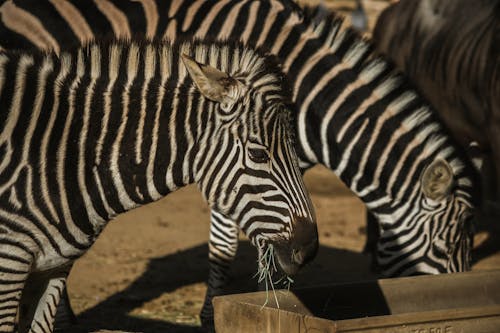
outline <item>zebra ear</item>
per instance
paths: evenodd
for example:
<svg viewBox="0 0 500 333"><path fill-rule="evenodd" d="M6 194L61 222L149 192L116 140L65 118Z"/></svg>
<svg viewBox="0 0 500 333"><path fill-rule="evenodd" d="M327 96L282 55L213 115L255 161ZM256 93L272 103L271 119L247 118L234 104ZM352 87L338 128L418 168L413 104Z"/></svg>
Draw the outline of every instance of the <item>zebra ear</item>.
<svg viewBox="0 0 500 333"><path fill-rule="evenodd" d="M235 79L231 77L226 73L208 65L200 64L193 59L182 53L182 60L187 69L189 74L202 95L211 100L222 104L226 108L233 105L236 101L239 95L238 89L239 90L241 83Z"/></svg>
<svg viewBox="0 0 500 333"><path fill-rule="evenodd" d="M435 161L428 166L423 173L422 178L422 190L425 196L430 199L438 201L444 199L450 192L453 186L454 180L453 176L453 172L450 165L445 161L440 159Z"/></svg>

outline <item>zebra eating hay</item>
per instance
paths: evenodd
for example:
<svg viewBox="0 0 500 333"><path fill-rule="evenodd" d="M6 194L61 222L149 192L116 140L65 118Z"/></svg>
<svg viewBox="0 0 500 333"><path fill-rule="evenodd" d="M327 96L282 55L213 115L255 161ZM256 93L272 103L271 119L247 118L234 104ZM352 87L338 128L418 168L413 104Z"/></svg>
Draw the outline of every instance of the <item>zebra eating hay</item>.
<svg viewBox="0 0 500 333"><path fill-rule="evenodd" d="M389 63L373 54L371 45L349 29L341 30L342 19L335 15L323 15L318 22L307 18L294 2L286 0L241 0L223 1L177 0L172 1L152 0L37 1L7 0L0 8L0 44L5 49L37 47L60 50L66 45L72 45L109 35L128 36L137 35L176 38L186 35L192 36L238 39L247 45L265 48L278 57L289 82L293 83L292 100L298 106L294 118L296 129L296 149L303 169L319 163L333 170L350 189L377 215L381 236L376 246L382 273L389 276L462 271L468 269L471 237L469 217L473 211L477 193L475 172L460 146L450 138L432 110L421 97ZM229 267L238 246L238 224L213 210L209 248L210 266L207 295L201 318L210 318L211 296L220 292L226 283ZM429 186L437 190L438 196L427 190Z"/></svg>
<svg viewBox="0 0 500 333"><path fill-rule="evenodd" d="M91 246L108 221L120 213L159 199L183 185L196 182L210 207L237 222L261 253L272 247L277 262L285 274L293 274L316 254L318 243L313 207L305 190L292 142L286 92L281 83L283 79L270 60L239 44L192 42L163 43L111 41L107 43L92 43L75 51L63 52L59 57L52 53L30 52L0 52L1 149L3 158L0 167L1 187L0 222L0 332L13 332L19 307L19 332L52 332L55 311L71 264Z"/></svg>

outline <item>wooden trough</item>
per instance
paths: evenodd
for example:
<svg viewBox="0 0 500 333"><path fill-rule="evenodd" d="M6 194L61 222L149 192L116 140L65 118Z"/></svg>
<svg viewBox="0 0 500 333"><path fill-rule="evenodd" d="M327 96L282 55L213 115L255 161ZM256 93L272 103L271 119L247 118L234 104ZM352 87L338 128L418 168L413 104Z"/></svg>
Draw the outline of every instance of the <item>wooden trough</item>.
<svg viewBox="0 0 500 333"><path fill-rule="evenodd" d="M261 292L223 296L214 298L215 316L215 325L217 333L292 333L347 332L380 333L384 332L411 333L500 333L500 270L389 279L357 283L341 284L290 291L277 291L279 310L276 305L273 294L269 293L269 303L263 308L267 293Z"/></svg>

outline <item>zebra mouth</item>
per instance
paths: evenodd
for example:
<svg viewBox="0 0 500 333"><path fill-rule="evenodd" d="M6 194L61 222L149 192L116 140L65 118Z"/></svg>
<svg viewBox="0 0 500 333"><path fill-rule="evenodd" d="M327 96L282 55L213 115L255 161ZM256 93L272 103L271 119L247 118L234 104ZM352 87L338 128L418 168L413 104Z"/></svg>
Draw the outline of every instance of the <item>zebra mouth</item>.
<svg viewBox="0 0 500 333"><path fill-rule="evenodd" d="M309 262L316 256L319 246L318 239L314 237L305 242L299 242L293 241L291 244L278 242L274 244L275 251L274 252L276 260L283 272L287 275L295 275L298 271L298 270Z"/></svg>
<svg viewBox="0 0 500 333"><path fill-rule="evenodd" d="M271 281L273 280L273 275L279 273L283 273L288 276L293 275L300 269L300 265L293 261L293 254L292 257L289 253L279 249L276 245L270 244L266 246L258 248L259 264L259 271L257 274L259 277L259 281L265 278Z"/></svg>
<svg viewBox="0 0 500 333"><path fill-rule="evenodd" d="M287 275L292 276L296 274L301 267L302 265L294 261L294 254L286 253L282 253L281 251L277 251L275 255L277 261L282 271Z"/></svg>
<svg viewBox="0 0 500 333"><path fill-rule="evenodd" d="M259 242L257 247L259 252L259 261L260 265L272 263L272 267L276 272L279 268L287 276L295 275L299 269L312 260L316 255L319 245L316 224L301 220L301 218L296 218L295 228L296 232L290 240L284 238Z"/></svg>
<svg viewBox="0 0 500 333"><path fill-rule="evenodd" d="M285 246L275 245L275 257L282 271L287 275L292 276L296 274L299 270L302 267L314 258L316 254L318 246L317 241L307 246L299 248L292 248Z"/></svg>

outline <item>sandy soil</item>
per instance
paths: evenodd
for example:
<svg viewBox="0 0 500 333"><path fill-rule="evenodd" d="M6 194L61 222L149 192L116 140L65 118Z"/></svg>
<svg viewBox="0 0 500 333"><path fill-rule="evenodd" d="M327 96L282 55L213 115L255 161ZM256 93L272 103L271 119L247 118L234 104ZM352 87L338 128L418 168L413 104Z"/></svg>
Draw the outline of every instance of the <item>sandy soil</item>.
<svg viewBox="0 0 500 333"><path fill-rule="evenodd" d="M69 291L72 305L78 314L78 326L74 330L80 332L90 332L106 328L114 331L141 332L198 332L199 321L198 314L203 302L207 272L207 243L209 211L194 185L178 191L158 202L127 213L110 223L91 250L75 264L69 280ZM306 174L306 183L312 197L317 213L321 245L317 258L296 277L294 288L336 282L361 280L375 276L370 271L370 257L361 253L365 238L365 213L363 204L340 183L332 172L322 167L315 167ZM256 253L246 240L242 241L232 274L233 280L230 287L235 291L255 291L258 283L252 278L256 270ZM497 239L497 244L488 247L485 257L474 265L474 269L500 269L500 247ZM483 244L487 234L481 231L476 238L478 245Z"/></svg>
<svg viewBox="0 0 500 333"><path fill-rule="evenodd" d="M89 332L107 329L117 332L197 332L199 324L198 313L202 305L208 268L207 261L207 245L209 218L209 210L195 187L191 186L180 190L158 202L127 213L110 223L91 250L76 263L69 279L69 293L73 307L78 315L78 325L70 331ZM294 287L342 281L351 281L375 277L370 271L370 257L361 253L365 238L365 212L362 203L349 192L336 178L332 172L317 166L306 174L306 182L317 211L321 247L316 260L298 275ZM256 289L256 280L252 278L256 270L256 253L247 241L242 241L233 271L232 290L237 291L251 291ZM481 259L475 264L474 269L500 269L499 243L486 242L486 232L479 232L476 238L476 244L485 248L476 254ZM365 1L372 27L377 14L389 1ZM346 13L354 8L354 0L334 0L325 3Z"/></svg>
<svg viewBox="0 0 500 333"><path fill-rule="evenodd" d="M199 321L197 316L203 302L207 272L207 244L209 211L195 186L188 186L155 203L127 213L110 223L91 250L75 264L69 280L69 290L72 306L79 315L79 321L82 331L103 328L147 332L195 332L188 326L197 326ZM314 263L304 269L296 279L295 287L328 282L361 279L372 276L369 270L370 257L360 254L364 240L364 207L335 177L331 171L318 167L306 174L307 185L312 194L320 226L320 241L322 245ZM258 282L252 278L256 270L256 253L243 236L233 273L232 289L236 291L254 291Z"/></svg>

